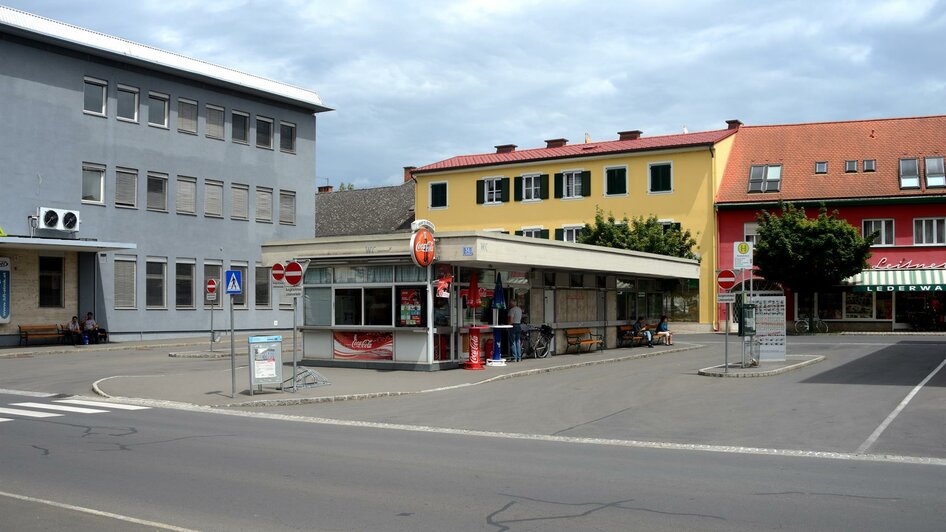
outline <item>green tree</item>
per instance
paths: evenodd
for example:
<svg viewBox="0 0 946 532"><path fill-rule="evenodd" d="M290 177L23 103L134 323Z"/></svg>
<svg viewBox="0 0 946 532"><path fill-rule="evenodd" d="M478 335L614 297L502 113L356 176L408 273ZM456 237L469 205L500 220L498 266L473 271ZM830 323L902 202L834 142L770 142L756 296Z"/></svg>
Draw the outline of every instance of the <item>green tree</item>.
<svg viewBox="0 0 946 532"><path fill-rule="evenodd" d="M642 215L631 220L625 216L619 224L611 212L606 219L601 208L596 208L594 224L586 224L578 241L582 243L607 247L640 251L657 254L692 259L698 259L693 250L697 243L688 230L683 230L676 224L669 225L659 222L655 215L651 215L645 219Z"/></svg>
<svg viewBox="0 0 946 532"><path fill-rule="evenodd" d="M763 210L756 218L759 223L758 238L754 251L754 263L759 275L796 293L810 293L827 291L835 287L845 278L855 274L868 267L867 260L870 256L870 247L879 232L863 237L846 220L839 218L837 210L830 212L822 205L816 218L807 218L804 208L797 208L792 204L780 204L781 217ZM808 316L811 321L815 316L815 304L813 296ZM810 330L815 330L812 321Z"/></svg>

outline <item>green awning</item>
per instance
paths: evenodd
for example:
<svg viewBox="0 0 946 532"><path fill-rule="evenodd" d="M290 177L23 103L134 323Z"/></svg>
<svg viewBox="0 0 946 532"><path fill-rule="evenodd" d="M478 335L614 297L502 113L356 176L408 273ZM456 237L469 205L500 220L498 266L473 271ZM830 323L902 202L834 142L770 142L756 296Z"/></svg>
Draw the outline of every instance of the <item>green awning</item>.
<svg viewBox="0 0 946 532"><path fill-rule="evenodd" d="M854 292L919 292L942 291L946 290L946 269L873 269L864 271L842 281L842 285L852 287Z"/></svg>

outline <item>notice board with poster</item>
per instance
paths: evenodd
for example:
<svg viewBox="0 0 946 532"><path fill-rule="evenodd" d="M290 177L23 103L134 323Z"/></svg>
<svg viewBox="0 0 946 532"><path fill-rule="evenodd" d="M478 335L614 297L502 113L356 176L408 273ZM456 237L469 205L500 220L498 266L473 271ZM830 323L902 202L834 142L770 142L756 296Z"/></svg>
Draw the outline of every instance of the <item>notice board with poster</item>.
<svg viewBox="0 0 946 532"><path fill-rule="evenodd" d="M397 316L395 325L398 327L425 327L427 324L427 291L426 287L421 287L413 286L411 287L398 287L396 291Z"/></svg>
<svg viewBox="0 0 946 532"><path fill-rule="evenodd" d="M252 336L248 338L249 350L250 376L251 386L266 384L282 384L282 359L281 354L282 336Z"/></svg>
<svg viewBox="0 0 946 532"><path fill-rule="evenodd" d="M784 361L786 356L786 329L785 325L786 309L785 296L754 296L749 298L748 302L755 305L755 316L756 334L753 340L759 344L759 356L761 361Z"/></svg>

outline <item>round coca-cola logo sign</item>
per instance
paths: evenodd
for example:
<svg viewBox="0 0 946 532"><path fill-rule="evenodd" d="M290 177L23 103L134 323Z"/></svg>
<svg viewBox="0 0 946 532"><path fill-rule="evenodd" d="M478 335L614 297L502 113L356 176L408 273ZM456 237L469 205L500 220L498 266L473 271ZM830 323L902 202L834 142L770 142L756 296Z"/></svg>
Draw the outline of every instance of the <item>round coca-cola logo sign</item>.
<svg viewBox="0 0 946 532"><path fill-rule="evenodd" d="M419 267L426 267L433 263L435 256L435 242L433 233L427 227L420 227L412 236L410 241L411 257L413 262Z"/></svg>

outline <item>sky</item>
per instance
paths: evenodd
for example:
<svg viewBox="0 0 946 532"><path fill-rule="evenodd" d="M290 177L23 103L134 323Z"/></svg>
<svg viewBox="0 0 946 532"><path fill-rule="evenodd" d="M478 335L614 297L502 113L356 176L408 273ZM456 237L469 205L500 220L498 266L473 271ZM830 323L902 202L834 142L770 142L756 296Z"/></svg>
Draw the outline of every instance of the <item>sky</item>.
<svg viewBox="0 0 946 532"><path fill-rule="evenodd" d="M946 47L946 0L815 0L809 1L759 0L587 0L330 0L0 0L0 4L315 91L333 111L317 115L316 185L353 184L357 189L403 183L403 167L429 164L457 155L494 152L496 145L515 144L521 149L544 147L544 139L567 138L571 142L617 140L617 131L642 130L646 136L724 129L726 119L738 119L747 125L777 124L946 114L946 69L940 68Z"/></svg>

